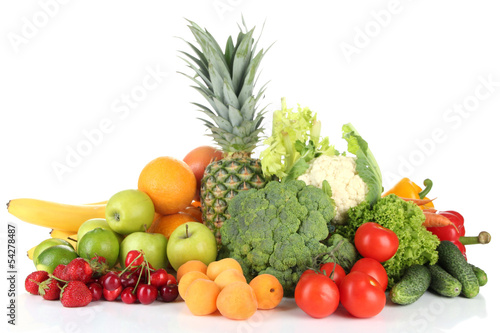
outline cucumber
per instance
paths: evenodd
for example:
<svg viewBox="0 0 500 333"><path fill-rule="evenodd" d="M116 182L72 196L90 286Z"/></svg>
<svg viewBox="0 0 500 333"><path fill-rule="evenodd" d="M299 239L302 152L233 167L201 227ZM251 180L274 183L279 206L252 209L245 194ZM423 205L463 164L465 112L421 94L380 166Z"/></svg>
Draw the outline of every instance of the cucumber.
<svg viewBox="0 0 500 333"><path fill-rule="evenodd" d="M469 265L457 246L449 241L441 241L437 248L438 254L439 255L438 264L462 284L462 295L468 298L474 298L479 292L479 282L471 266Z"/></svg>
<svg viewBox="0 0 500 333"><path fill-rule="evenodd" d="M391 288L389 295L392 302L403 305L410 304L419 299L425 292L428 289L431 282L431 274L428 268L422 265L413 265L408 268L400 281Z"/></svg>
<svg viewBox="0 0 500 333"><path fill-rule="evenodd" d="M461 283L447 272L443 268L437 264L433 265L429 265L427 266L431 274L431 278L430 289L443 296L452 297L456 297L461 293L462 287Z"/></svg>
<svg viewBox="0 0 500 333"><path fill-rule="evenodd" d="M478 280L479 285L480 287L485 286L488 280L487 275L484 270L483 270L480 268L469 263Z"/></svg>

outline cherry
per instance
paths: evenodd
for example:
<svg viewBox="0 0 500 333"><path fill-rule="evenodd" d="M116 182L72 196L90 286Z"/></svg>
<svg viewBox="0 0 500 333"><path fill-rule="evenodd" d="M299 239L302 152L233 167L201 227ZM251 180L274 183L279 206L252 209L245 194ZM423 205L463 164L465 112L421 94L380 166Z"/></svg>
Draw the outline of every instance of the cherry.
<svg viewBox="0 0 500 333"><path fill-rule="evenodd" d="M123 291L121 293L121 301L127 304L131 304L137 301L137 296L134 292L134 287L130 286L123 289Z"/></svg>
<svg viewBox="0 0 500 333"><path fill-rule="evenodd" d="M109 291L113 291L117 289L119 287L121 287L121 282L120 277L119 277L117 272L112 271L107 273L100 279L101 283L104 288L105 289Z"/></svg>
<svg viewBox="0 0 500 333"><path fill-rule="evenodd" d="M129 267L132 271L136 271L141 265L144 261L144 256L140 251L134 250L132 250L127 253L125 260L125 267Z"/></svg>
<svg viewBox="0 0 500 333"><path fill-rule="evenodd" d="M151 285L152 285L158 288L159 287L168 283L168 275L169 275L165 269L161 268L151 273L150 280Z"/></svg>
<svg viewBox="0 0 500 333"><path fill-rule="evenodd" d="M170 274L168 274L167 278L167 282L165 284L167 285L172 284L176 285L177 283L177 281L174 275Z"/></svg>
<svg viewBox="0 0 500 333"><path fill-rule="evenodd" d="M88 287L92 294L92 301L97 301L101 299L103 294L103 287L98 283L96 282L92 282L88 284Z"/></svg>
<svg viewBox="0 0 500 333"><path fill-rule="evenodd" d="M120 283L119 287L114 290L109 290L105 288L102 290L104 298L108 301L113 301L117 299L121 292L122 292L123 288Z"/></svg>
<svg viewBox="0 0 500 333"><path fill-rule="evenodd" d="M171 302L175 300L178 296L179 295L178 290L178 286L175 284L167 284L162 286L158 288L159 296L158 300L165 302Z"/></svg>
<svg viewBox="0 0 500 333"><path fill-rule="evenodd" d="M135 287L135 286L138 282L138 275L135 273L129 273L121 276L120 279L121 283L124 288L131 287Z"/></svg>
<svg viewBox="0 0 500 333"><path fill-rule="evenodd" d="M157 297L158 293L158 289L152 285L148 284L142 284L142 283L138 285L137 290L137 297L140 303L146 305L151 303L154 302Z"/></svg>

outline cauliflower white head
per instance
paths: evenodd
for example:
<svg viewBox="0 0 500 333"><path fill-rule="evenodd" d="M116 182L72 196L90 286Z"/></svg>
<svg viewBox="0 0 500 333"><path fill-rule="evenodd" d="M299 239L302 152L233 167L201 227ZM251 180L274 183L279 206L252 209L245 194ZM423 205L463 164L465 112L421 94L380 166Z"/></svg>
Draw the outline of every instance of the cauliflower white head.
<svg viewBox="0 0 500 333"><path fill-rule="evenodd" d="M306 184L321 188L324 180L329 183L332 191L332 198L336 204L337 212L334 221L341 223L347 218L347 212L350 208L355 206L364 201L368 192L368 187L358 174L356 170L356 158L344 156L330 156L323 155L311 161L309 168L304 174L298 177L299 180L303 180Z"/></svg>

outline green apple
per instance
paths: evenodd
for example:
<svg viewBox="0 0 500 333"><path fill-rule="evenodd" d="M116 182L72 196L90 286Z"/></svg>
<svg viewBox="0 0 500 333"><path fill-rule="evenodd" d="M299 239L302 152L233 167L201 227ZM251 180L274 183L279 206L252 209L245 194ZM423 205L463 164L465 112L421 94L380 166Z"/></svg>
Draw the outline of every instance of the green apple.
<svg viewBox="0 0 500 333"><path fill-rule="evenodd" d="M38 256L45 250L50 247L61 245L65 246L74 251L74 249L72 245L67 241L62 239L56 238L50 238L43 241L37 245L33 253L32 261L36 267L38 260Z"/></svg>
<svg viewBox="0 0 500 333"><path fill-rule="evenodd" d="M122 235L127 235L139 231L144 231L152 225L155 213L154 205L150 197L145 193L139 190L129 189L114 194L109 200L106 206L105 213L106 220L110 228L114 231Z"/></svg>
<svg viewBox="0 0 500 333"><path fill-rule="evenodd" d="M175 229L170 236L167 248L167 257L172 267L176 270L184 263L190 260L199 260L203 262L207 265L211 262L216 260L217 254L217 243L213 232L204 224L197 222L186 222Z"/></svg>
<svg viewBox="0 0 500 333"><path fill-rule="evenodd" d="M132 250L143 251L145 258L155 269L166 268L168 263L166 254L167 240L163 234L142 232L135 232L125 237L120 246L120 262L123 269L125 266L125 260L128 252Z"/></svg>
<svg viewBox="0 0 500 333"><path fill-rule="evenodd" d="M114 232L111 230L100 228L96 228L89 231L78 241L78 255L83 258L90 259L96 256L101 256L105 258L109 267L114 267L118 259L120 248L120 244Z"/></svg>
<svg viewBox="0 0 500 333"><path fill-rule="evenodd" d="M93 218L95 219L90 219L84 222L79 228L77 234L77 240L81 240L86 233L97 228L101 228L103 229L112 231L117 238L117 239L120 244L123 239L123 236L113 231L104 218ZM77 242L77 246L78 248L78 244Z"/></svg>

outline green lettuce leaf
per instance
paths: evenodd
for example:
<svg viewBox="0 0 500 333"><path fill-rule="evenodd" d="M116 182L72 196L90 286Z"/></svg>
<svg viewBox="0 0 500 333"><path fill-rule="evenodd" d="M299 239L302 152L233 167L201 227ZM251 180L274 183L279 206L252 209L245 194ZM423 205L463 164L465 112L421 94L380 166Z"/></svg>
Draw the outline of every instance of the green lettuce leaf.
<svg viewBox="0 0 500 333"><path fill-rule="evenodd" d="M328 137L320 138L321 123L316 119L316 115L308 108L303 108L298 105L297 111L287 108L285 99L283 97L281 108L273 113L273 119L272 134L263 143L268 146L260 155L262 169L264 176L269 177L275 176L284 181L292 180L303 174L309 167L309 161L322 154L326 154L332 156L338 154L334 147L330 145Z"/></svg>
<svg viewBox="0 0 500 333"><path fill-rule="evenodd" d="M349 123L342 126L343 134L343 138L348 142L348 151L356 156L356 170L361 178L367 185L369 190L366 199L372 206L379 200L383 191L382 180L382 175L380 169L376 160L368 146L368 144L359 134L352 124Z"/></svg>

